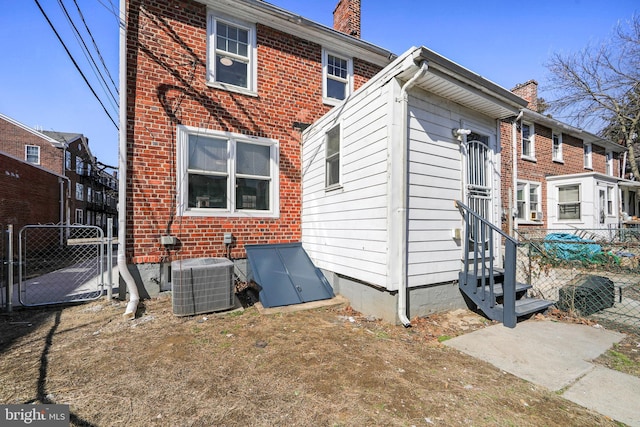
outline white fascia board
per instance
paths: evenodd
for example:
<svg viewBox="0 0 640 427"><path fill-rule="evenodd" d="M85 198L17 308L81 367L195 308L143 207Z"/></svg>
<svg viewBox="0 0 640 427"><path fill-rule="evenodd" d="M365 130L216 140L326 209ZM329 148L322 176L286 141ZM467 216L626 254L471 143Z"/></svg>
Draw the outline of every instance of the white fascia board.
<svg viewBox="0 0 640 427"><path fill-rule="evenodd" d="M58 148L65 148L64 144L63 144L56 140L44 134L21 123L1 113L0 114L0 118L1 118L15 126L16 126L40 138L54 146Z"/></svg>
<svg viewBox="0 0 640 427"><path fill-rule="evenodd" d="M382 67L388 65L396 56L392 52L357 38L345 34L260 0L196 0L212 9L245 21L263 24L275 29L321 45L322 46Z"/></svg>

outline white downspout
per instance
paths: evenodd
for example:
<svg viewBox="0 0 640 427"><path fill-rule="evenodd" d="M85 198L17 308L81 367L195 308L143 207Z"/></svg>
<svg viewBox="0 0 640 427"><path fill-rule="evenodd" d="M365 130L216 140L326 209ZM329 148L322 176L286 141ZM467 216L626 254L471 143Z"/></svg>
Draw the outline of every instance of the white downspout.
<svg viewBox="0 0 640 427"><path fill-rule="evenodd" d="M517 123L523 116L524 112L522 109L512 123L512 198L514 205L513 211L509 212L510 217L510 221L513 229L517 229L515 222L515 211L517 208L517 177L518 173L517 160L517 145L518 147ZM512 232L511 234L513 237L513 230L509 230Z"/></svg>
<svg viewBox="0 0 640 427"><path fill-rule="evenodd" d="M402 205L399 212L402 219L401 232L401 238L397 240L400 246L398 253L401 270L401 275L398 287L398 318L405 327L410 327L411 323L407 315L408 268L408 222L409 218L408 211L409 183L408 176L409 172L408 157L408 96L407 92L415 83L420 78L428 71L428 62L424 59L420 64L420 68L412 78L405 83L401 89L399 99L402 106L402 135L401 164L403 168L401 191L401 201Z"/></svg>
<svg viewBox="0 0 640 427"><path fill-rule="evenodd" d="M117 263L120 276L126 284L129 295L129 300L123 318L134 320L139 300L139 293L134 279L128 269L126 261L126 224L127 208L126 204L127 178L127 82L126 74L127 64L126 54L127 46L127 23L126 0L120 0L120 50L119 54L120 58L119 77L120 81L119 138L118 168L119 172L118 193L118 244Z"/></svg>

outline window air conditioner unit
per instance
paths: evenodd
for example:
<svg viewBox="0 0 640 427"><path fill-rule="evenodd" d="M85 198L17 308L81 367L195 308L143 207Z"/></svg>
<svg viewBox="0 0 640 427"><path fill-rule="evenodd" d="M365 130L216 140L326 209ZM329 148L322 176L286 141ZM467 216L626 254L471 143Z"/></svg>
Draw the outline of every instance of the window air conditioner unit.
<svg viewBox="0 0 640 427"><path fill-rule="evenodd" d="M173 311L176 316L185 316L224 310L234 307L235 303L234 274L234 263L226 258L196 258L176 261L171 262L171 278Z"/></svg>
<svg viewBox="0 0 640 427"><path fill-rule="evenodd" d="M530 219L533 221L542 221L543 217L543 216L542 212L536 211L532 211L530 214Z"/></svg>

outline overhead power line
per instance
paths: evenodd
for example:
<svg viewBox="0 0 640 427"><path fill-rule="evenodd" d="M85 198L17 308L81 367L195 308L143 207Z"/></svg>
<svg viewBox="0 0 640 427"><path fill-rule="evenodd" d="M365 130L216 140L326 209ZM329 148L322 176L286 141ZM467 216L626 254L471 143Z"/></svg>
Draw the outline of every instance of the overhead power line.
<svg viewBox="0 0 640 427"><path fill-rule="evenodd" d="M34 0L36 4L46 20L49 25L62 45L73 64L82 77L88 87L94 96L100 104L107 115L115 127L119 130L118 124L114 120L97 94L75 60L64 42L57 31L52 23L46 13L41 6L38 0Z"/></svg>

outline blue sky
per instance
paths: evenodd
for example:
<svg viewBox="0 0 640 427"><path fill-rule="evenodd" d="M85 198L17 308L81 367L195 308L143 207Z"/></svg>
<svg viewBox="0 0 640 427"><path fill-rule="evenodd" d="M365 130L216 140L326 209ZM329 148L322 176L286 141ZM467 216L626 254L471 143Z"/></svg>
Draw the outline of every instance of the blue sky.
<svg viewBox="0 0 640 427"><path fill-rule="evenodd" d="M398 54L413 46L423 45L508 89L531 79L539 81L540 95L544 97L547 71L544 65L553 52L569 53L578 51L590 43L598 43L607 37L618 22L627 20L640 11L638 0L547 0L520 2L495 0L473 1L393 0L362 0L362 38ZM31 127L66 132L82 133L89 138L91 150L104 164L117 165L118 132L75 68L33 0L3 0L3 10L0 16L0 38L3 42L0 66L0 112ZM119 7L119 0L76 0L114 80L118 80L118 23L114 11ZM105 106L117 123L117 111L89 66L56 0L38 0ZM271 0L272 4L327 26L332 26L332 12L338 0ZM84 35L84 29L73 0L62 1Z"/></svg>

